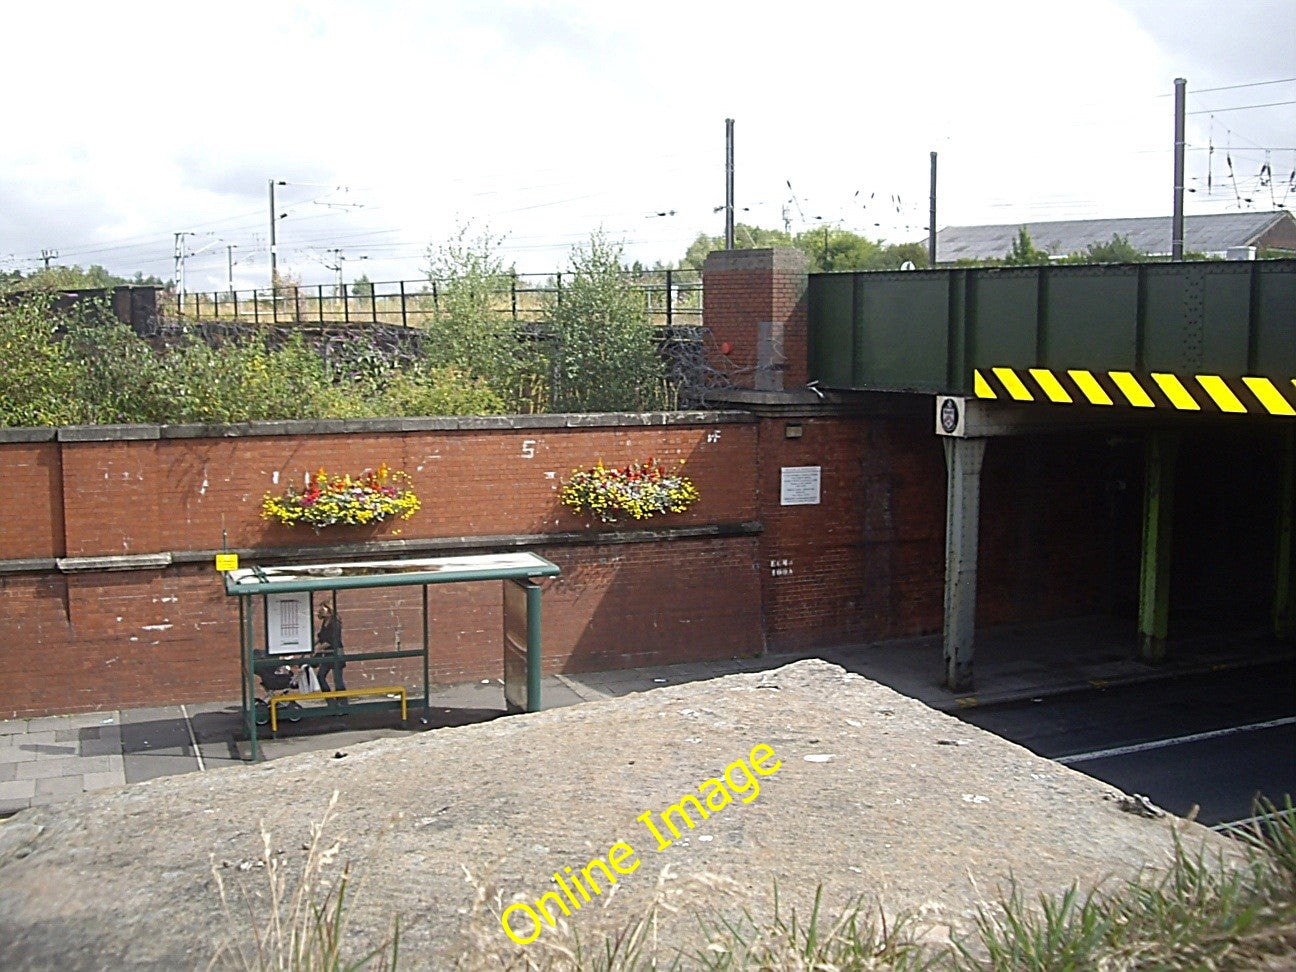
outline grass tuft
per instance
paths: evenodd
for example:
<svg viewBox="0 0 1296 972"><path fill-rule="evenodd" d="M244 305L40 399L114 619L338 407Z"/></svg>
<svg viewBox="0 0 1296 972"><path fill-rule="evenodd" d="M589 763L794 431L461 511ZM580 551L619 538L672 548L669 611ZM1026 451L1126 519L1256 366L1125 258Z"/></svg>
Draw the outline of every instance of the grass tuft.
<svg viewBox="0 0 1296 972"><path fill-rule="evenodd" d="M395 970L399 959L400 916L396 918L390 939L359 956L351 956L346 938L346 911L351 880L349 863L334 877L331 870L340 855L341 841L326 846L323 835L340 796L335 789L320 820L310 824L310 839L300 873L290 891L290 865L283 852L274 850L271 834L262 826L262 853L259 859L239 866L239 870L262 869L266 877L266 899L240 886L241 903L246 914L236 916L222 871L224 867L213 860L211 868L229 930L228 938L214 956L208 968L235 968L250 972L350 972L360 969ZM253 949L246 948L247 936L239 932L240 923L256 930Z"/></svg>
<svg viewBox="0 0 1296 972"><path fill-rule="evenodd" d="M1171 866L1115 886L1083 893L1075 884L1060 894L1029 900L1014 885L996 906L979 909L970 929L953 937L933 923L907 914L889 919L883 908L856 897L833 918L826 916L821 886L807 915L784 910L775 884L773 917L758 921L746 909L738 919L723 915L699 917L706 944L689 954L664 946L659 937L660 919L680 912L667 887L669 868L662 871L653 900L645 913L590 948L566 922L528 947L503 950L498 922L503 898L484 877L464 872L476 890L469 948L449 965L462 969L575 970L579 972L632 972L680 969L846 972L887 969L905 972L1065 972L1069 970L1139 970L1240 972L1296 970L1296 814L1289 796L1281 807L1258 800L1254 820L1228 832L1237 842L1239 854L1188 851L1176 830ZM349 867L331 881L327 873L339 854L340 842L326 846L322 835L338 799L335 792L321 821L313 826L302 873L290 893L286 862L263 829L263 855L255 865L265 869L269 887L269 908L242 892L247 921L257 930L255 950L246 951L234 934L211 963L249 970L339 970L397 968L400 926L384 944L351 958L346 933ZM238 926L219 866L212 870L232 932ZM434 967L424 955L414 965Z"/></svg>

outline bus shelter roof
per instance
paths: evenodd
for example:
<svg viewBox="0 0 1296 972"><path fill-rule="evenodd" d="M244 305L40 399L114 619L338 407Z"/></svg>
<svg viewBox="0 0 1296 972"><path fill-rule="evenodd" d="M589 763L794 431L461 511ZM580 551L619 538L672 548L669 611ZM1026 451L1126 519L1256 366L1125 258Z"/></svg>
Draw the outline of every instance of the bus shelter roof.
<svg viewBox="0 0 1296 972"><path fill-rule="evenodd" d="M226 593L230 596L248 596L276 593L435 584L468 581L504 580L556 576L561 572L557 565L531 552L521 552L428 558L244 567L224 573Z"/></svg>

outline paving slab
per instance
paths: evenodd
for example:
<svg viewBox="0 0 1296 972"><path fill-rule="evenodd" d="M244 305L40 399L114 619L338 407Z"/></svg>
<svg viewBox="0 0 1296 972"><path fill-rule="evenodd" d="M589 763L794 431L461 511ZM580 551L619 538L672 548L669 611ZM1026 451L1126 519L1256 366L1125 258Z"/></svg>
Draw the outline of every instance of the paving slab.
<svg viewBox="0 0 1296 972"><path fill-rule="evenodd" d="M88 791L126 784L126 779L124 770L119 764L118 768L109 771L84 773L81 779L83 791Z"/></svg>
<svg viewBox="0 0 1296 972"><path fill-rule="evenodd" d="M807 913L819 888L830 912L862 893L891 915L918 910L933 927L967 927L972 907L1014 882L1026 898L1125 877L1171 860L1175 828L1189 847L1225 848L1226 842L1197 825L1122 813L1114 789L826 662L804 661L784 668L677 686L601 702L286 756L266 763L148 781L25 811L0 828L0 968L204 967L219 943L248 948L264 913L263 823L273 860L296 875L311 831L336 794L324 841L342 841L327 878L352 865L348 933L359 952L384 940L400 915L401 952L413 968L495 968L542 964L579 937L587 945L658 907L657 941L664 952L704 945L695 912L769 919L776 880L781 906ZM562 891L553 876L584 870L609 893L557 916ZM527 939L535 909L551 909L562 922L524 943L507 935L501 917ZM212 874L212 862L240 917L228 920ZM240 916L255 901L252 922Z"/></svg>
<svg viewBox="0 0 1296 972"><path fill-rule="evenodd" d="M35 761L38 757L38 753L33 749L19 745L0 747L0 765L14 764Z"/></svg>
<svg viewBox="0 0 1296 972"><path fill-rule="evenodd" d="M39 778L35 780L35 788L33 796L53 796L70 797L84 792L82 775Z"/></svg>
<svg viewBox="0 0 1296 972"><path fill-rule="evenodd" d="M28 800L35 794L35 779L24 779L5 782L0 782L0 801Z"/></svg>
<svg viewBox="0 0 1296 972"><path fill-rule="evenodd" d="M16 764L16 779L20 780L29 779L39 779L80 774L82 761L79 756L71 755L40 759L30 762Z"/></svg>

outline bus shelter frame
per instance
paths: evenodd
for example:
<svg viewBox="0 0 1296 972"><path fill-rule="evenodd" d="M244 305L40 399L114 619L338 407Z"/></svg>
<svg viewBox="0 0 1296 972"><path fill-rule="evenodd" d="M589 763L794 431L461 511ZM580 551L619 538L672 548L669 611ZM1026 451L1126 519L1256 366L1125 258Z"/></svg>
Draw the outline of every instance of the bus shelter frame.
<svg viewBox="0 0 1296 972"><path fill-rule="evenodd" d="M407 700L409 705L420 705L426 714L429 696L430 621L427 590L434 584L501 581L504 589L504 667L506 704L510 712L540 711L541 605L539 578L558 576L562 572L557 565L527 550L502 554L246 567L224 572L225 594L238 598L242 695L241 709L254 763L262 757L255 716L257 673L288 663L302 663L310 653L271 653L270 596L308 592L311 606L306 623L310 629L318 594L330 596L335 611L338 590L421 586L422 647L387 651L345 651L345 661L375 660L422 657L423 696ZM351 708L392 708L402 703L385 700L351 703ZM266 651L258 658L258 648Z"/></svg>

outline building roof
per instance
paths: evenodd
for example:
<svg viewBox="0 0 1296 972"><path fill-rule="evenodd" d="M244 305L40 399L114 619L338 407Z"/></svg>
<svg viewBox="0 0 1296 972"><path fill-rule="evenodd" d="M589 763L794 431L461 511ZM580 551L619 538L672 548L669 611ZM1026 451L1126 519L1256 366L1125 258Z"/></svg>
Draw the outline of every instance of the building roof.
<svg viewBox="0 0 1296 972"><path fill-rule="evenodd" d="M937 233L937 259L940 264L966 259L980 260L1005 257L1023 225L1035 246L1059 257L1085 251L1092 244L1109 243L1114 236L1124 237L1134 249L1153 255L1169 255L1171 248L1171 216L1016 223L995 225L945 227ZM1223 256L1230 247L1255 245L1262 236L1283 222L1296 223L1290 211L1197 215L1185 216L1185 251Z"/></svg>

